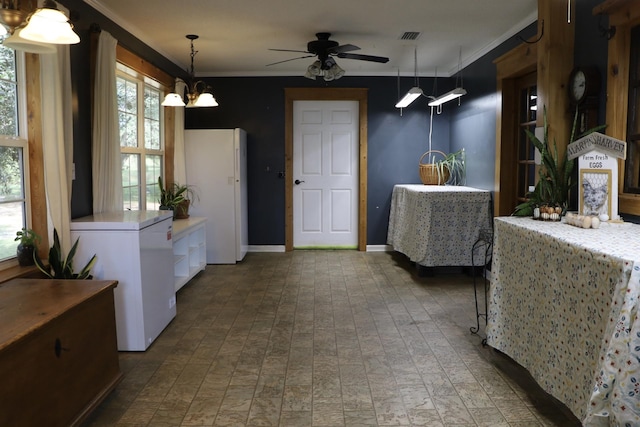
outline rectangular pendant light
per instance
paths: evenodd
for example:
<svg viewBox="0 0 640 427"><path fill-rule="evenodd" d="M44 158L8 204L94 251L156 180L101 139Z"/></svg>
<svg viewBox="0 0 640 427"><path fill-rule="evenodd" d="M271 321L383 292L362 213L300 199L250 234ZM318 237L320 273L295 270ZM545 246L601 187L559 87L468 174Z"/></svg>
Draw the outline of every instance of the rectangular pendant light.
<svg viewBox="0 0 640 427"><path fill-rule="evenodd" d="M467 93L465 89L458 87L434 99L428 103L428 106L438 106L443 104L454 99L461 97Z"/></svg>
<svg viewBox="0 0 640 427"><path fill-rule="evenodd" d="M422 89L418 87L412 87L405 95L395 106L397 108L404 108L411 104L414 100L423 95Z"/></svg>

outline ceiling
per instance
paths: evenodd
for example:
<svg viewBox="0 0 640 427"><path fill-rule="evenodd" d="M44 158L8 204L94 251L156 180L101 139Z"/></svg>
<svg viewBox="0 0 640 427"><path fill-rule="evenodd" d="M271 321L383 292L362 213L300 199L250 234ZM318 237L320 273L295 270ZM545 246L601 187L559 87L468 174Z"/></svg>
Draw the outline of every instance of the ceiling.
<svg viewBox="0 0 640 427"><path fill-rule="evenodd" d="M313 58L298 59L270 66L266 64L306 55L302 53L270 51L270 48L306 51L308 41L315 40L316 32L331 32L331 39L343 44L352 44L362 48L352 53L390 57L386 64L348 59L335 58L348 76L414 76L416 69L419 76L449 76L466 66L537 19L537 0L237 0L83 0L88 4L119 24L126 30L182 68L187 69L190 64L190 43L185 34L200 35L193 45L198 52L195 58L195 70L197 76L280 76L303 75ZM401 40L404 32L420 32L417 40Z"/></svg>

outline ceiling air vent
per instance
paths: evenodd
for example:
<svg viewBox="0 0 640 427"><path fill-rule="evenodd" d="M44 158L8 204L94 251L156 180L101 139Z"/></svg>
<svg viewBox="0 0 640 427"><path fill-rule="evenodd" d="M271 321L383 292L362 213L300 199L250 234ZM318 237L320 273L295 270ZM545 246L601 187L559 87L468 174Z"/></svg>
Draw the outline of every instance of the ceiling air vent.
<svg viewBox="0 0 640 427"><path fill-rule="evenodd" d="M406 31L408 32L404 32L399 38L401 40L416 40L420 37L421 33L422 32L418 32Z"/></svg>

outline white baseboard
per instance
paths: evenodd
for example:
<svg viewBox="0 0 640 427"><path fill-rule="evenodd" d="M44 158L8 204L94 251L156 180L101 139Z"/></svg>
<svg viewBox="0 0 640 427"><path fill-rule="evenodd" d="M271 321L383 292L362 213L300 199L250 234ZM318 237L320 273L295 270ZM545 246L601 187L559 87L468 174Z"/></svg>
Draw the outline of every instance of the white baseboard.
<svg viewBox="0 0 640 427"><path fill-rule="evenodd" d="M390 245L367 245L366 248L366 252L393 252L393 247Z"/></svg>
<svg viewBox="0 0 640 427"><path fill-rule="evenodd" d="M248 248L248 252L285 252L285 246L283 245L249 245Z"/></svg>
<svg viewBox="0 0 640 427"><path fill-rule="evenodd" d="M248 245L248 252L285 252L285 245ZM366 252L393 252L392 246L388 245L366 245Z"/></svg>

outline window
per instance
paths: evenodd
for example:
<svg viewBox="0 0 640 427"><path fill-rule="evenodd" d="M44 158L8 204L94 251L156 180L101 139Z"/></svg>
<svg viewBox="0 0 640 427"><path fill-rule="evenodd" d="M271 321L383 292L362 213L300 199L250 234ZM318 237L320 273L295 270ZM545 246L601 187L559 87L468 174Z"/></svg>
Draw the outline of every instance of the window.
<svg viewBox="0 0 640 427"><path fill-rule="evenodd" d="M536 184L536 179L537 173L535 161L535 147L526 134L525 130L535 133L537 114L537 92L536 81L537 73L534 72L526 75L516 80L515 82L520 94L519 105L518 120L517 159L517 202L521 203L527 200L527 194Z"/></svg>
<svg viewBox="0 0 640 427"><path fill-rule="evenodd" d="M118 63L117 84L117 91L122 168L123 200L124 209L139 210L154 210L158 209L159 190L157 185L158 177L163 174L164 149L163 120L163 113L161 105L162 92L159 85L152 80L139 75L133 70Z"/></svg>
<svg viewBox="0 0 640 427"><path fill-rule="evenodd" d="M21 63L15 51L0 45L0 262L15 258L17 244L14 240L16 235L16 231L28 226L29 201L28 194L28 143L26 138L23 107L25 98Z"/></svg>

